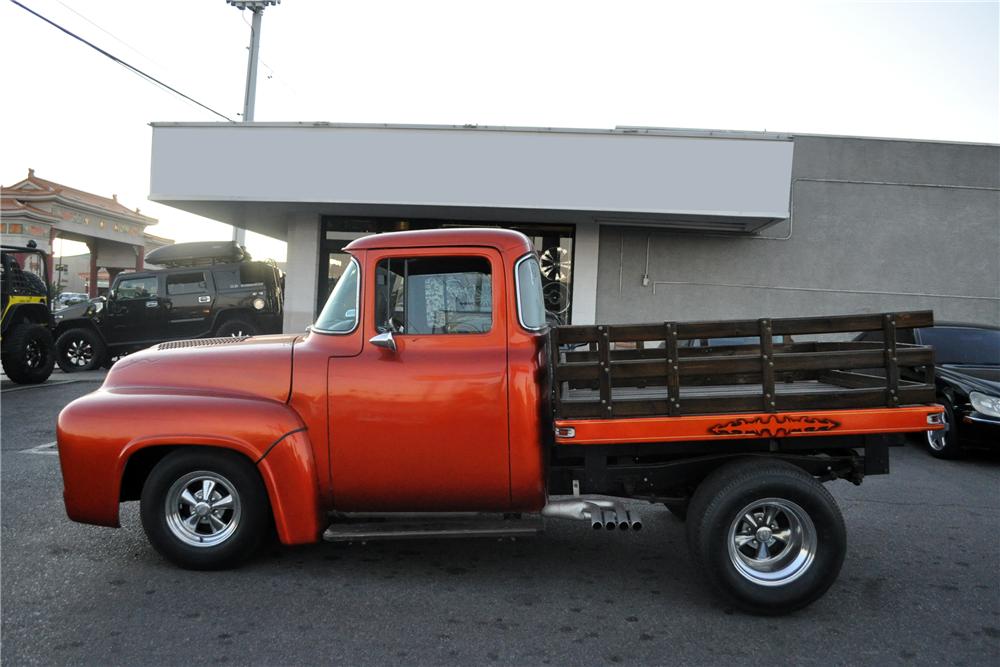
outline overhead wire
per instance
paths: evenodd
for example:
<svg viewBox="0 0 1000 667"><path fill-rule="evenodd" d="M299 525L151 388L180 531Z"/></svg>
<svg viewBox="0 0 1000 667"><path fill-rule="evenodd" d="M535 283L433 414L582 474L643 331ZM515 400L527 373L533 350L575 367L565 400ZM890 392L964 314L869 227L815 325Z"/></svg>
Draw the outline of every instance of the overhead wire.
<svg viewBox="0 0 1000 667"><path fill-rule="evenodd" d="M165 89L230 122L236 122L235 120L197 100L147 73L135 66L105 50L16 0L9 0L14 4L73 38L81 42L146 80Z"/></svg>

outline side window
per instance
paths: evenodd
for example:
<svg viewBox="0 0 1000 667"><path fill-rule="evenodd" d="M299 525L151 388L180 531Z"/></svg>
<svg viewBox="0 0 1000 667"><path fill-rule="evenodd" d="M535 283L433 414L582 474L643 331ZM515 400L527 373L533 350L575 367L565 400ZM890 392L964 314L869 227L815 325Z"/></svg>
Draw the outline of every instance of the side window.
<svg viewBox="0 0 1000 667"><path fill-rule="evenodd" d="M233 289L238 289L241 284L240 274L239 269L234 267L225 269L213 270L213 274L216 288L220 290Z"/></svg>
<svg viewBox="0 0 1000 667"><path fill-rule="evenodd" d="M485 257L433 257L429 258L392 258L379 261L376 272L375 320L378 331L392 331L409 334L473 334L490 332L492 324L492 288L490 263Z"/></svg>
<svg viewBox="0 0 1000 667"><path fill-rule="evenodd" d="M193 272L173 274L166 276L166 291L167 295L176 296L181 295L206 293L207 287L205 272Z"/></svg>
<svg viewBox="0 0 1000 667"><path fill-rule="evenodd" d="M158 296L158 280L156 276L146 276L146 277L123 279L118 284L116 295L119 300L142 299L154 297Z"/></svg>

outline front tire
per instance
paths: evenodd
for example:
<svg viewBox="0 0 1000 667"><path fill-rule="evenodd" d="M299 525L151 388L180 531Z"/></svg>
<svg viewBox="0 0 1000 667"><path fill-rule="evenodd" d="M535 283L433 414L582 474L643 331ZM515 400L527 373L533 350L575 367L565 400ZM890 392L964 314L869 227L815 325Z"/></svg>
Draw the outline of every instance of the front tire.
<svg viewBox="0 0 1000 667"><path fill-rule="evenodd" d="M84 328L76 328L65 332L56 340L57 363L63 371L68 373L94 370L102 366L107 356L106 346L101 338L95 331Z"/></svg>
<svg viewBox="0 0 1000 667"><path fill-rule="evenodd" d="M20 384L38 384L48 379L52 372L56 358L51 331L45 325L29 322L24 322L15 326L4 337L0 360L5 374L14 382Z"/></svg>
<svg viewBox="0 0 1000 667"><path fill-rule="evenodd" d="M837 578L846 553L846 533L841 513L829 492L811 476L796 466L780 461L745 460L728 464L712 473L697 489L691 502L687 527L689 546L696 563L715 590L739 608L756 614L777 615L803 608L823 595Z"/></svg>
<svg viewBox="0 0 1000 667"><path fill-rule="evenodd" d="M140 512L143 527L150 542L160 554L180 567L199 570L220 569L236 566L257 550L269 526L270 510L265 488L258 472L249 460L233 452L195 448L178 450L168 455L154 467L142 489Z"/></svg>

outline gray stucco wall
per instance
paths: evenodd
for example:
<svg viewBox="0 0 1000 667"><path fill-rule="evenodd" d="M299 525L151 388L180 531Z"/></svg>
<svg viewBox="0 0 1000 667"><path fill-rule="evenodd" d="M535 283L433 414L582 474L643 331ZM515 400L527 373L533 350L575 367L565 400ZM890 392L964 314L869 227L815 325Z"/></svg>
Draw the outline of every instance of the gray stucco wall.
<svg viewBox="0 0 1000 667"><path fill-rule="evenodd" d="M1000 324L1000 147L991 146L806 136L795 138L792 192L793 219L764 231L762 236L780 240L700 235L603 226L600 233L597 321L622 322L797 316L921 309L934 309L937 319ZM649 286L641 284L649 246Z"/></svg>

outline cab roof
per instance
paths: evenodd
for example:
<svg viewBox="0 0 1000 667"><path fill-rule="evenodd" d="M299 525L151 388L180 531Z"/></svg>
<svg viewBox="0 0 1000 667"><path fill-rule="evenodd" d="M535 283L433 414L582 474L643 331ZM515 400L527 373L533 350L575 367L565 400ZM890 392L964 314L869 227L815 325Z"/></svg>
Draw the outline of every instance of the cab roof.
<svg viewBox="0 0 1000 667"><path fill-rule="evenodd" d="M450 228L441 229L394 232L369 235L353 241L344 248L348 251L366 249L380 249L469 246L490 247L503 251L513 251L530 252L534 247L525 235L517 231L495 228Z"/></svg>

